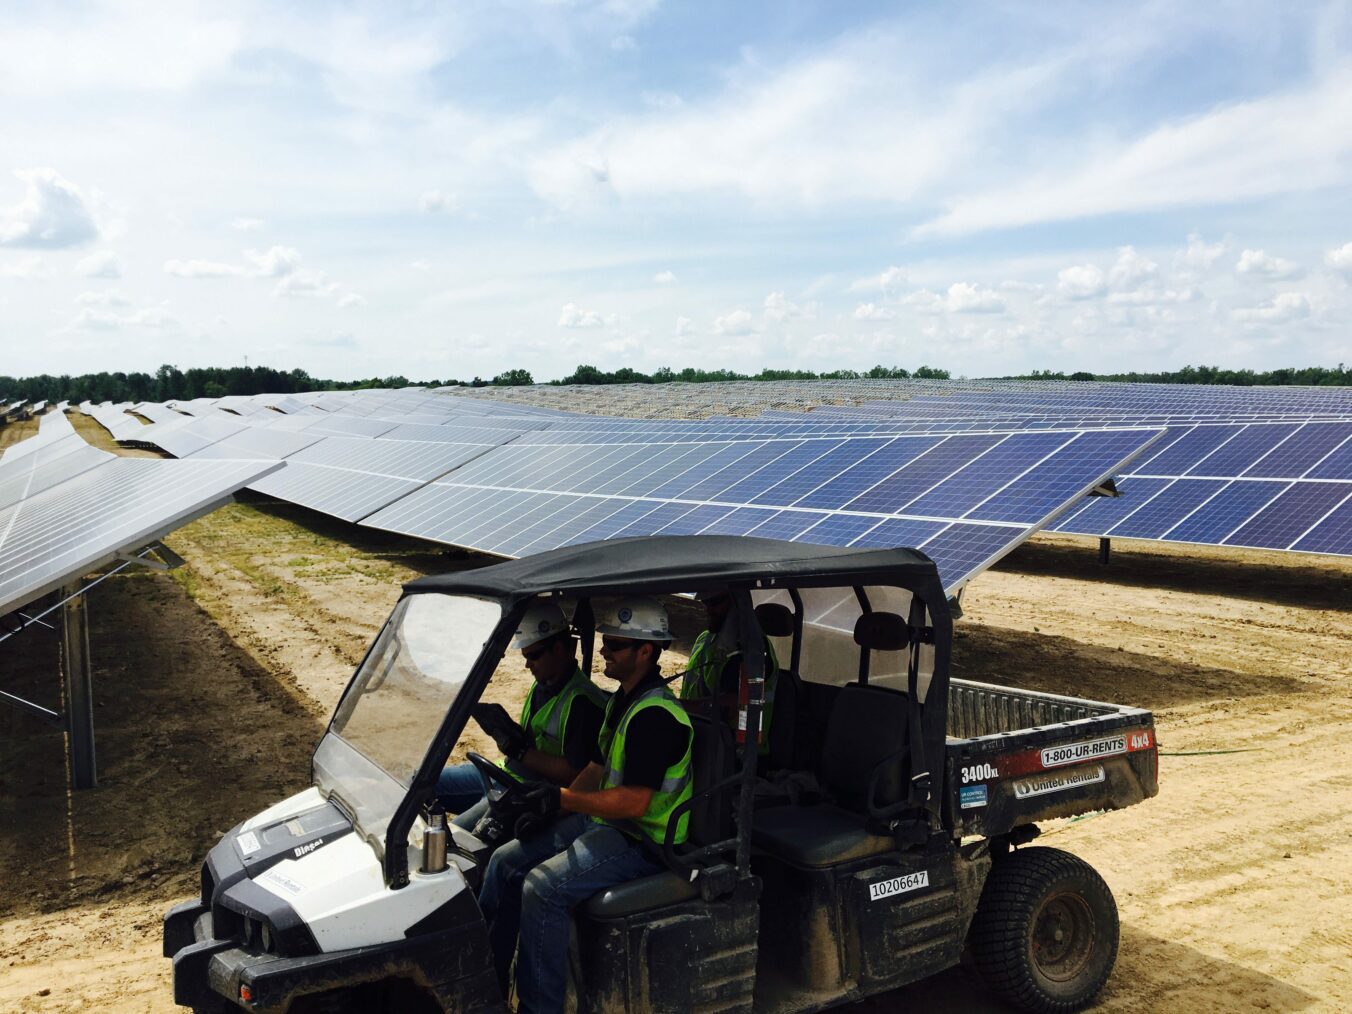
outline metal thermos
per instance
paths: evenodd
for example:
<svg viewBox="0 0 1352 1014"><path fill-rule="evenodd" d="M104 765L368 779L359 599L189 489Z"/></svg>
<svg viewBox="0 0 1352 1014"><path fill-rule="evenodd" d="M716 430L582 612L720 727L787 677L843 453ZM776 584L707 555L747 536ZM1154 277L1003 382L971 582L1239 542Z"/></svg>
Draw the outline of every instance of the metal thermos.
<svg viewBox="0 0 1352 1014"><path fill-rule="evenodd" d="M423 861L421 872L431 874L443 872L447 866L447 828L445 812L437 805L428 815L423 842Z"/></svg>

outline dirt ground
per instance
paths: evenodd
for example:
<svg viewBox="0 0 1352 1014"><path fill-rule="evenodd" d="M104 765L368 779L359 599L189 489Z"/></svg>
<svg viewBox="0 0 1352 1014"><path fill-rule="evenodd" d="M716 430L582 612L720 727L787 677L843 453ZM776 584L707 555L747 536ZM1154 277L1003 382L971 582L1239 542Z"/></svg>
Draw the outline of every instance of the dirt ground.
<svg viewBox="0 0 1352 1014"><path fill-rule="evenodd" d="M978 579L965 594L955 653L955 675L1137 705L1155 712L1162 752L1160 796L1137 807L1045 828L1043 842L1078 853L1103 873L1121 909L1122 938L1117 967L1096 1009L1106 1011L1347 1011L1352 1001L1352 560L1121 542L1109 567L1099 566L1093 541L1042 536ZM67 791L62 735L9 708L0 711L0 1011L172 1011L169 962L160 956L160 917L171 904L195 893L200 858L228 827L308 783L308 757L338 694L407 578L480 563L468 556L337 522L289 505L253 498L200 519L165 541L189 563L171 575L145 572L114 577L89 594L100 786L74 795ZM0 644L0 688L56 708L61 697L55 632L33 628ZM964 967L853 1010L1004 1011ZM514 710L527 683L516 668L495 679L491 695ZM29 434L22 426L0 431L0 445ZM465 745L491 752L491 744L473 737Z"/></svg>

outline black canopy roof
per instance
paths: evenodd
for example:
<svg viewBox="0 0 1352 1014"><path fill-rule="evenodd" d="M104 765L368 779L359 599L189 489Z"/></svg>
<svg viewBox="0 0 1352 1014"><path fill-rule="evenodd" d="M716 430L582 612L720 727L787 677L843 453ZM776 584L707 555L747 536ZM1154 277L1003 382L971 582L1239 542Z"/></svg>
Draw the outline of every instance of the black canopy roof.
<svg viewBox="0 0 1352 1014"><path fill-rule="evenodd" d="M925 599L944 598L935 564L920 551L909 549L850 549L748 537L711 535L707 536L649 536L576 545L477 569L421 578L404 585L406 593L449 592L515 600L543 593L620 594L667 591L698 591L736 584L813 585L892 584L911 589Z"/></svg>

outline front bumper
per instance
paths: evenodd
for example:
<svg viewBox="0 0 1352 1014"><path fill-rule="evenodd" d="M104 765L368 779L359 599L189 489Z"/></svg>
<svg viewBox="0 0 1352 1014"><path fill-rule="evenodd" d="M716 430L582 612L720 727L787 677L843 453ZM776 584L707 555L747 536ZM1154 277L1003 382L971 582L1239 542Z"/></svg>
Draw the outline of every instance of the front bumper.
<svg viewBox="0 0 1352 1014"><path fill-rule="evenodd" d="M469 926L430 933L377 946L287 958L246 947L241 940L213 940L210 909L193 900L174 907L164 917L163 953L173 961L173 997L177 1005L211 1010L236 1008L268 1014L283 1014L297 997L399 979L415 984L437 1000L443 1010L457 1012L504 1011L481 926Z"/></svg>

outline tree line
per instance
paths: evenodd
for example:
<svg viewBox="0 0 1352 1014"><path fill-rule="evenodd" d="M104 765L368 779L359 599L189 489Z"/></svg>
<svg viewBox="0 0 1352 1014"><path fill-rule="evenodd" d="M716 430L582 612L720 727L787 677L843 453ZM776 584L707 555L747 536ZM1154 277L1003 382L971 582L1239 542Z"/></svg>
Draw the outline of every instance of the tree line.
<svg viewBox="0 0 1352 1014"><path fill-rule="evenodd" d="M491 378L411 380L401 374L346 381L319 379L300 369L285 371L264 367L213 367L181 369L167 363L154 372L107 372L79 375L42 375L19 378L0 375L0 396L11 400L156 402L242 395L417 386L524 386L536 383L530 370L509 369ZM608 371L583 363L567 376L545 382L552 385L591 385L852 379L951 379L947 370L922 365L913 371L898 367L876 366L866 371L842 370L822 372L792 369L766 369L751 375L730 370L662 367L649 374L626 367ZM1352 371L1341 364L1333 368L1319 367L1289 368L1265 371L1223 369L1215 366L1186 366L1176 371L1103 374L1043 370L1001 379L1130 382L1175 384L1309 386L1352 386Z"/></svg>

